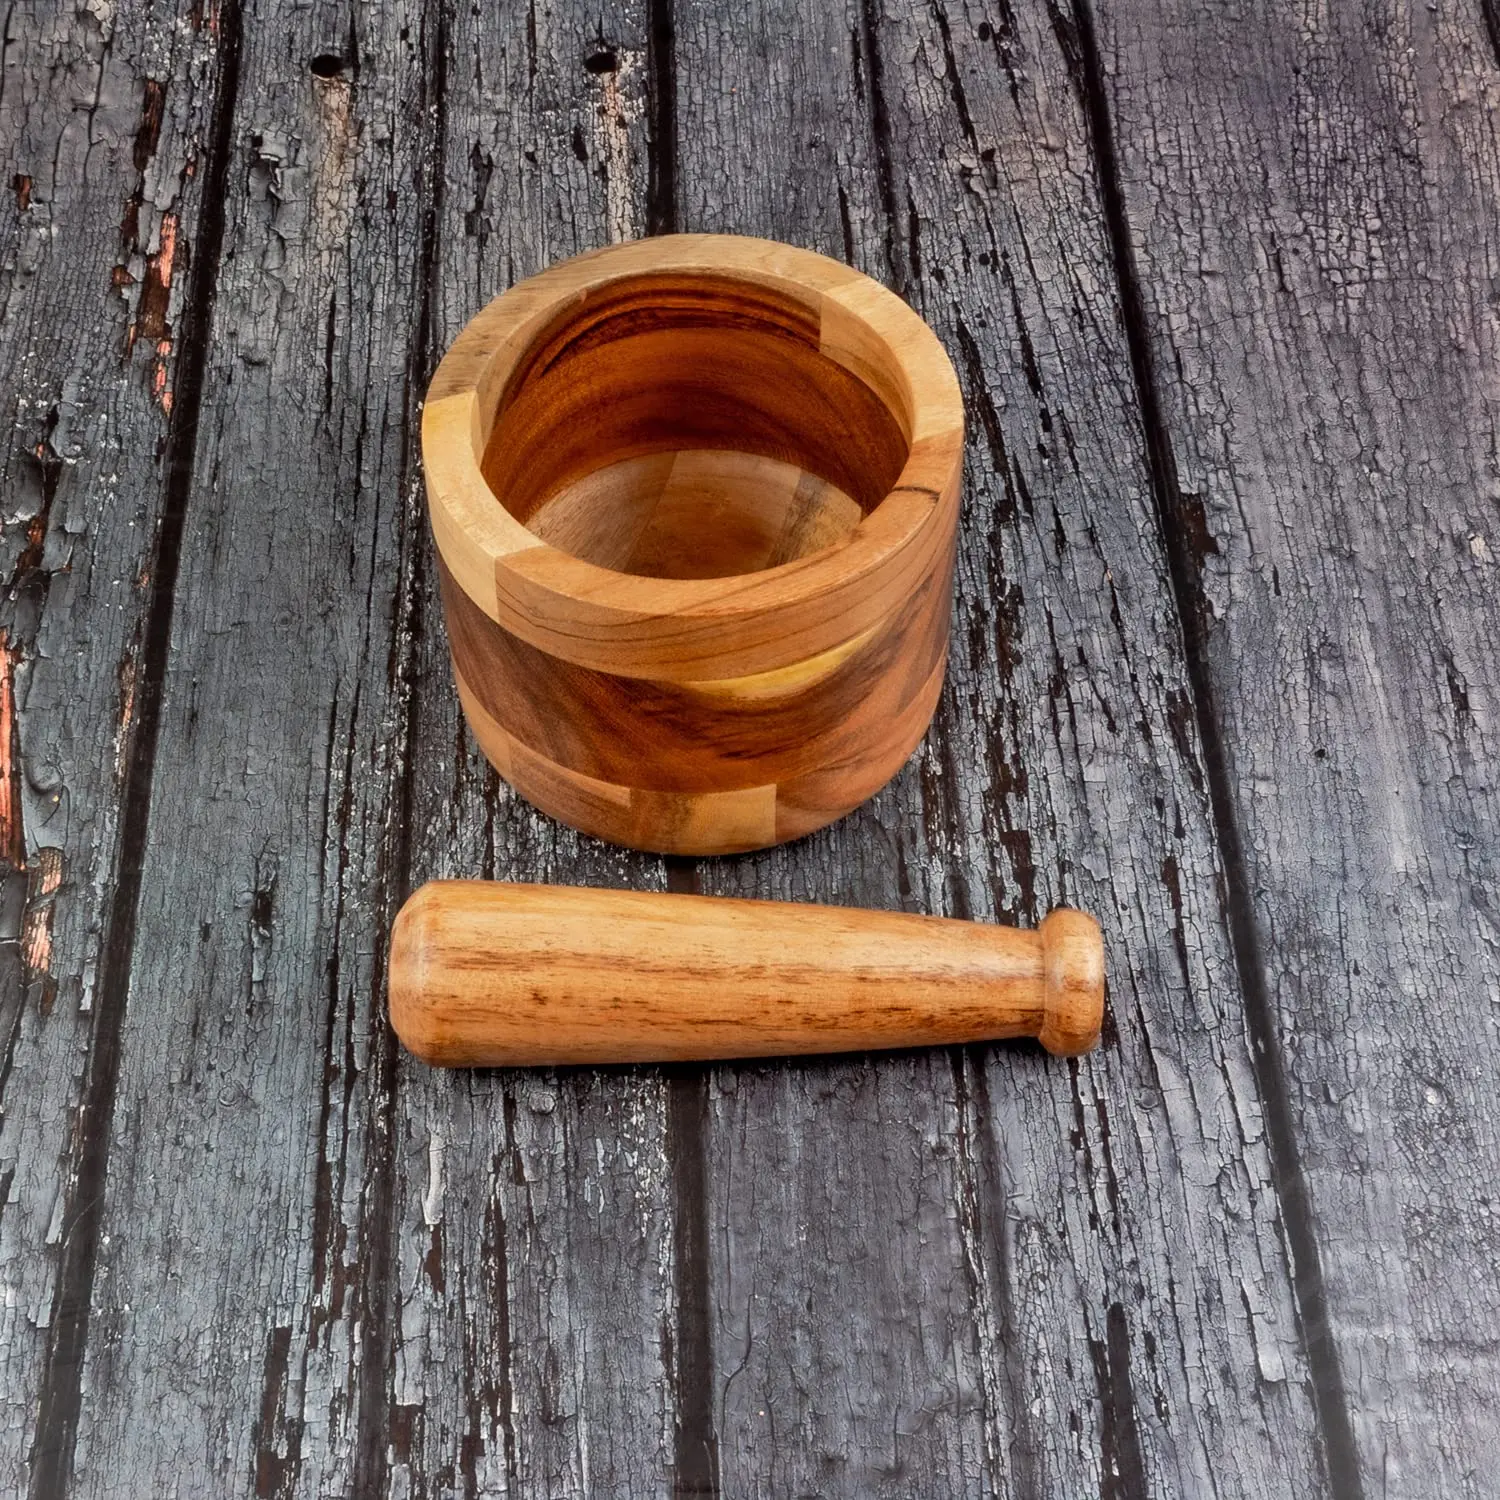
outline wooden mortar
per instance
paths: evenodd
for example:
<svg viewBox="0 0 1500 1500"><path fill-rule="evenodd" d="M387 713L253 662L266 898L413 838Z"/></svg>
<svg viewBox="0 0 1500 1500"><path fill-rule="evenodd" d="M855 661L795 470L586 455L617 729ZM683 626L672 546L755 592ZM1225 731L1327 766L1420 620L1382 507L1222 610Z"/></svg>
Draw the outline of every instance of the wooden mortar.
<svg viewBox="0 0 1500 1500"><path fill-rule="evenodd" d="M862 274L814 253L752 238L681 234L607 248L557 265L499 296L467 325L440 365L428 390L421 441L456 683L470 730L499 773L543 812L613 842L672 854L715 854L758 848L805 834L849 812L892 778L922 738L937 703L945 666L963 445L962 401L953 368L932 331L896 296Z"/></svg>

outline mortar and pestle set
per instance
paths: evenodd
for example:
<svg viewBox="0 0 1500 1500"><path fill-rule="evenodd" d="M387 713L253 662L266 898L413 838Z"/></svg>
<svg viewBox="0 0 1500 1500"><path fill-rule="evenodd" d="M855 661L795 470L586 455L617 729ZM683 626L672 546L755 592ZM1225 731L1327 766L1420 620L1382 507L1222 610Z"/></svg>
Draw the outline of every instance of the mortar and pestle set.
<svg viewBox="0 0 1500 1500"><path fill-rule="evenodd" d="M456 684L470 731L499 774L541 811L607 841L675 855L723 855L797 839L852 811L894 776L922 739L937 704L945 667L961 489L964 414L955 373L935 334L901 299L863 274L815 253L748 237L674 234L579 256L520 283L477 314L446 354L428 390L421 443ZM407 1048L445 1066L593 1063L808 1053L1034 1036L1053 1054L1074 1055L1096 1045L1103 1012L1103 943L1092 917L1057 909L1033 932L940 918L771 902L482 882L435 882L418 889L397 917L390 950L390 1019Z"/></svg>

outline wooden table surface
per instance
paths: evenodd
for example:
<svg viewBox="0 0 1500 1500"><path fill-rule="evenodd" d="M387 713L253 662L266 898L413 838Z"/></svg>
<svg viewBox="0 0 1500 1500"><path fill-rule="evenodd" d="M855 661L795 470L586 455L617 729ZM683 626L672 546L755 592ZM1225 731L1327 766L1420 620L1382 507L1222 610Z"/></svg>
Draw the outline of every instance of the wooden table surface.
<svg viewBox="0 0 1500 1500"><path fill-rule="evenodd" d="M1494 2L1235 5L1164 0L490 0L13 1L4 9L0 115L0 409L7 424L0 551L0 1494L22 1496L1495 1496L1500 1484L1500 23ZM583 247L676 228L765 234L840 256L901 291L938 331L962 376L971 433L952 666L932 734L904 773L857 815L790 848L694 865L610 849L533 814L491 773L460 725L436 595L415 435L424 382L466 319L511 282ZM1111 1016L1101 1051L1072 1065L1020 1044L829 1061L530 1073L435 1073L400 1052L384 1020L389 920L415 883L444 874L820 900L1030 923L1064 900L1098 914L1109 946Z"/></svg>

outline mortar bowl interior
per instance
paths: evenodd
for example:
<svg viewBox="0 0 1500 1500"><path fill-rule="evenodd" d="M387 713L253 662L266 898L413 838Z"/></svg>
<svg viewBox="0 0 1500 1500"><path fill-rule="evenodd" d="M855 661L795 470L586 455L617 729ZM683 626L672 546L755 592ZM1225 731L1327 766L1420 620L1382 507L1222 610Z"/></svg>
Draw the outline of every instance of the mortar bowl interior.
<svg viewBox="0 0 1500 1500"><path fill-rule="evenodd" d="M867 382L821 352L818 312L785 292L754 279L703 273L641 273L608 283L554 316L530 342L501 395L482 463L485 480L501 504L537 537L562 551L612 571L664 579L699 579L747 575L810 556L845 539L891 491L910 453L905 414L888 406Z"/></svg>

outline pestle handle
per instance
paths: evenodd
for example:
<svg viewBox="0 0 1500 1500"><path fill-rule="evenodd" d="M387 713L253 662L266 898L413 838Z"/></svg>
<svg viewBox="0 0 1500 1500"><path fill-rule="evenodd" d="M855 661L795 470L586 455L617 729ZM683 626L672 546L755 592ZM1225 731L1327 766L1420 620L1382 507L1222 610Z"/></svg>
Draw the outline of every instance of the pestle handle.
<svg viewBox="0 0 1500 1500"><path fill-rule="evenodd" d="M430 882L412 895L396 918L389 952L391 1022L406 1047L429 1063L446 1066L584 1064L723 1058L890 1048L1033 1036L1051 1053L1074 1056L1096 1045L1103 1016L1104 964L1100 928L1091 917L1070 909L1053 910L1034 931L925 916L800 904L491 882Z"/></svg>

